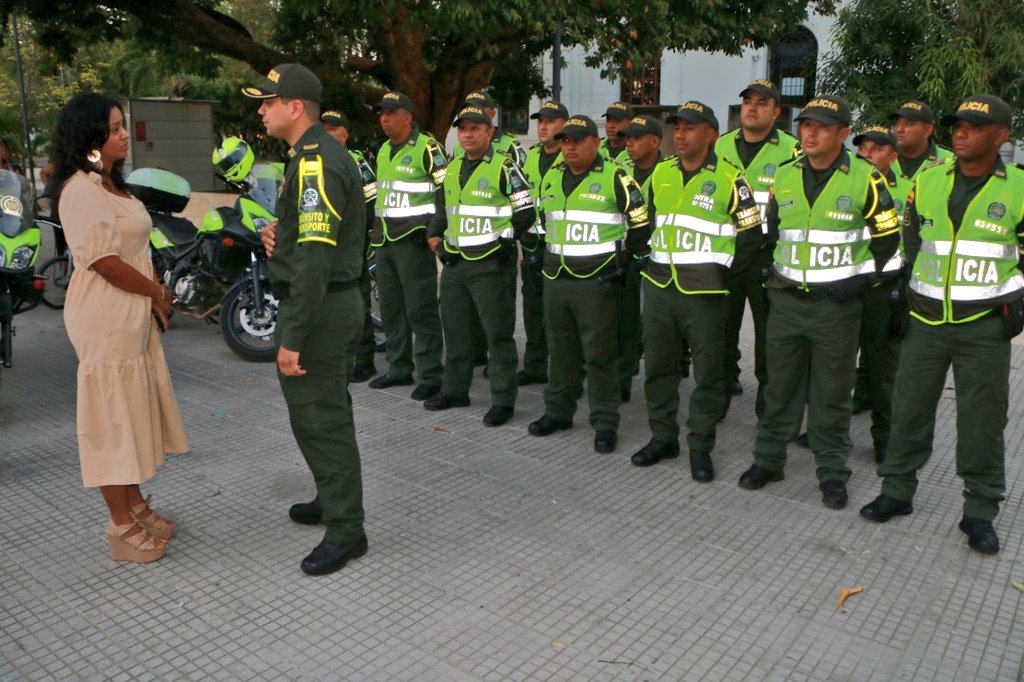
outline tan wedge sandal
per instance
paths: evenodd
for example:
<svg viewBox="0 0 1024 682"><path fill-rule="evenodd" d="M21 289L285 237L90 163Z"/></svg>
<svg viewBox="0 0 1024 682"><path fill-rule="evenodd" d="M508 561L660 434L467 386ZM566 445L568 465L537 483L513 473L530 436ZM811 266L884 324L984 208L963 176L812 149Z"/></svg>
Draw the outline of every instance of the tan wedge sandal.
<svg viewBox="0 0 1024 682"><path fill-rule="evenodd" d="M131 513L136 522L148 532L152 537L165 540L169 539L173 534L176 525L174 521L160 516L153 510L149 506L152 497L150 494L142 503L131 508Z"/></svg>
<svg viewBox="0 0 1024 682"><path fill-rule="evenodd" d="M125 537L137 524L115 525L111 519L105 530L110 550L111 558L116 561L130 561L140 563L146 563L158 560L164 555L166 542L165 540L153 537L144 527L141 532Z"/></svg>

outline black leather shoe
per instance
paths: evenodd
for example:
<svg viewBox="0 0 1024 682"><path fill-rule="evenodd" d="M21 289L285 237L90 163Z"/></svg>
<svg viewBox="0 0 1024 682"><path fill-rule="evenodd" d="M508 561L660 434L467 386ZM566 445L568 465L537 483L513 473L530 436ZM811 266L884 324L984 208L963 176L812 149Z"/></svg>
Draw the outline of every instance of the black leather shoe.
<svg viewBox="0 0 1024 682"><path fill-rule="evenodd" d="M795 442L801 447L806 449L810 449L809 440L809 436L808 432L802 432L797 438Z"/></svg>
<svg viewBox="0 0 1024 682"><path fill-rule="evenodd" d="M598 430L595 435L594 442L594 451L606 454L614 451L617 444L617 435L615 431L609 430Z"/></svg>
<svg viewBox="0 0 1024 682"><path fill-rule="evenodd" d="M709 482L714 480L714 470L709 451L691 450L689 455L691 474L693 480L700 482Z"/></svg>
<svg viewBox="0 0 1024 682"><path fill-rule="evenodd" d="M387 373L370 382L369 387L373 389L381 389L396 386L401 386L412 385L415 381L410 377L402 379L393 378Z"/></svg>
<svg viewBox="0 0 1024 682"><path fill-rule="evenodd" d="M289 516L294 522L306 525L316 525L320 523L322 518L322 510L313 503L298 503L291 506L289 510Z"/></svg>
<svg viewBox="0 0 1024 682"><path fill-rule="evenodd" d="M522 370L517 373L517 382L519 386L524 386L534 384L542 384L547 383L547 377L539 377L529 374L526 370Z"/></svg>
<svg viewBox="0 0 1024 682"><path fill-rule="evenodd" d="M493 405L483 417L482 422L485 426L498 426L504 424L510 420L514 413L514 407L499 405Z"/></svg>
<svg viewBox="0 0 1024 682"><path fill-rule="evenodd" d="M322 541L307 557L302 560L300 567L302 571L310 575L325 575L336 571L344 567L348 561L362 556L366 554L368 547L367 539L365 535L355 541L345 544L335 544Z"/></svg>
<svg viewBox="0 0 1024 682"><path fill-rule="evenodd" d="M528 432L532 435L541 437L550 435L556 431L565 430L572 428L572 421L562 421L553 419L547 415L543 415L540 419L531 423L528 427Z"/></svg>
<svg viewBox="0 0 1024 682"><path fill-rule="evenodd" d="M355 383L361 383L366 381L377 373L373 363L368 364L358 364L353 367L351 382Z"/></svg>
<svg viewBox="0 0 1024 682"><path fill-rule="evenodd" d="M885 523L895 516L908 515L913 512L911 501L903 501L881 493L877 498L860 509L860 516L866 519L880 523Z"/></svg>
<svg viewBox="0 0 1024 682"><path fill-rule="evenodd" d="M886 459L888 455L888 443L880 441L874 444L874 450L875 460L877 464L883 463Z"/></svg>
<svg viewBox="0 0 1024 682"><path fill-rule="evenodd" d="M679 456L680 450L678 442L673 442L669 443L656 441L652 439L646 446L631 456L631 464L642 467L650 466L655 464L663 459L671 459Z"/></svg>
<svg viewBox="0 0 1024 682"><path fill-rule="evenodd" d="M741 383L737 380L732 383L728 388L729 392L732 396L741 396L743 393L743 388Z"/></svg>
<svg viewBox="0 0 1024 682"><path fill-rule="evenodd" d="M457 397L444 393L439 393L424 401L424 408L429 411L440 411L455 407L465 407L470 405L470 400L468 396Z"/></svg>
<svg viewBox="0 0 1024 682"><path fill-rule="evenodd" d="M820 482L819 487L822 493L822 501L825 506L832 509L842 509L846 507L848 499L848 493L844 482L835 480Z"/></svg>
<svg viewBox="0 0 1024 682"><path fill-rule="evenodd" d="M776 472L772 472L765 469L754 463L750 468L741 475L738 482L739 487L750 490L755 490L763 488L769 482L777 482L784 479L784 474L782 471Z"/></svg>
<svg viewBox="0 0 1024 682"><path fill-rule="evenodd" d="M969 547L980 553L987 554L994 554L999 552L1000 548L998 537L991 521L964 516L959 524L959 528L967 535Z"/></svg>
<svg viewBox="0 0 1024 682"><path fill-rule="evenodd" d="M429 384L420 384L415 388L411 394L411 398L416 401L424 401L437 395L440 393L440 386Z"/></svg>

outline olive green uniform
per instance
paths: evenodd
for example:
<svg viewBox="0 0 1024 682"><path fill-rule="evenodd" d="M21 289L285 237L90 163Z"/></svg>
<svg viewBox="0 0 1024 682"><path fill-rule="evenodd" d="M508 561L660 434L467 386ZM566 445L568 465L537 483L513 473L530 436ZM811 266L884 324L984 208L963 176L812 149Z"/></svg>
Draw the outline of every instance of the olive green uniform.
<svg viewBox="0 0 1024 682"><path fill-rule="evenodd" d="M764 242L757 240L746 240L737 243L737 261L745 265L740 269L730 269L727 280L728 295L725 328L725 366L726 410L731 402L731 387L740 379L739 361L741 356L739 341L745 307L749 304L754 330L754 371L758 384L755 412L759 418L764 412L764 391L767 379L765 340L767 329L768 302L762 275L771 264L771 253ZM755 200L761 209L762 233L767 233L766 211L770 192L778 167L794 158L799 152L798 140L793 136L774 128L764 140L756 143L747 143L739 127L720 137L716 142L715 151L718 156L740 167L753 191Z"/></svg>
<svg viewBox="0 0 1024 682"><path fill-rule="evenodd" d="M600 143L599 148L599 153L606 159L614 162L624 167L632 163L625 145L621 147L612 147L608 138L603 138Z"/></svg>
<svg viewBox="0 0 1024 682"><path fill-rule="evenodd" d="M850 472L845 463L850 448L849 425L863 295L874 275L882 271L899 248L899 224L885 180L865 161L843 150L830 168L816 172L804 158L779 167L768 208L769 239L775 242L774 261L768 281L770 309L767 331L768 380L763 417L759 420L754 452L755 464L772 473L781 473L786 463L786 445L797 431L806 402L808 408L809 442L814 454L819 482L848 480Z"/></svg>
<svg viewBox="0 0 1024 682"><path fill-rule="evenodd" d="M296 143L286 169L279 202L275 249L268 263L271 286L279 301L276 345L299 353L299 363L307 372L301 376L278 376L288 408L293 434L316 482L317 494L313 504L321 510L327 542L344 544L363 537L362 481L348 381L363 324L364 307L358 288L365 241L365 219L360 174L346 148L329 136L317 122Z"/></svg>
<svg viewBox="0 0 1024 682"><path fill-rule="evenodd" d="M540 192L545 234L545 250L543 258L545 328L549 351L549 381L544 391L546 415L555 420L571 422L582 387L581 370L585 361L591 424L596 431L618 429L620 399L617 312L622 294L621 276L625 258L634 257L645 251L650 232L647 210L640 188L622 168L609 162L599 153L588 170L577 177L571 173L566 163L557 164L544 178Z"/></svg>
<svg viewBox="0 0 1024 682"><path fill-rule="evenodd" d="M652 439L660 443L677 443L680 370L679 351L682 341L688 342L692 355L696 387L690 397L687 440L691 451L710 452L714 446L716 425L725 407L724 364L725 305L727 272L745 267L734 255L742 250L737 245L749 240L760 243L766 238L760 228L760 214L751 189L739 168L709 152L700 168L687 172L675 156L660 163L648 181L649 210L656 223L650 242L652 253L643 273L644 281L645 394ZM742 249L745 253L757 252L756 247Z"/></svg>
<svg viewBox="0 0 1024 682"><path fill-rule="evenodd" d="M509 270L515 278L516 247L514 240L534 222L535 210L526 178L512 160L489 147L481 159L474 161L464 155L456 157L448 169L444 184L448 220L437 252L443 263L440 302L446 349L446 357L442 393L457 398L468 397L474 363L475 339L472 327L474 321L479 320L486 338L489 360L488 372L493 406L514 407L517 391L516 369L518 358L514 339L515 317L514 289L508 287Z"/></svg>
<svg viewBox="0 0 1024 682"><path fill-rule="evenodd" d="M441 356L443 344L437 297L437 262L426 240L427 230L441 231L445 222L443 184L447 162L441 145L424 133L415 129L407 140L396 145L389 140L383 144L377 158L378 193L371 242L376 250L376 268L382 321L386 338L388 374L393 380L410 380L415 366L422 384L440 386L442 373Z"/></svg>
<svg viewBox="0 0 1024 682"><path fill-rule="evenodd" d="M370 310L372 305L371 296L371 282L367 265L367 259L372 252L372 248L369 242L369 234L372 229L375 203L377 194L376 183L376 177L373 169L361 152L349 149L349 152L356 164L361 176L366 215L366 248L364 252L364 266L360 281L360 288L366 308L363 331L356 353L355 362L357 366L373 366L376 349L376 340Z"/></svg>
<svg viewBox="0 0 1024 682"><path fill-rule="evenodd" d="M911 159L900 153L891 166L892 172L898 176L913 181L925 169L935 165L952 161L953 153L949 150L932 143L923 156Z"/></svg>
<svg viewBox="0 0 1024 682"><path fill-rule="evenodd" d="M956 469L964 484L964 516L987 520L994 520L1006 490L1004 432L1007 422L1011 337L1020 331L1021 298L1024 294L1024 274L1020 272L1019 248L1024 246L1024 171L998 161L987 177L965 178L954 163L930 168L918 176L908 207L905 232L907 295L911 317L903 343L893 396L892 430L888 457L877 470L884 480L881 492L899 500L910 501L917 489L917 471L925 465L932 452L937 404L944 393L949 366L953 367L957 420Z"/></svg>
<svg viewBox="0 0 1024 682"><path fill-rule="evenodd" d="M523 371L537 381L546 382L548 377L548 353L544 325L542 260L544 249L544 243L538 222L528 230L531 237L521 241L523 258L520 266L523 322L526 339L523 357ZM523 166L535 204L539 203L539 195L543 179L551 168L562 162L561 151L548 154L540 143L530 148Z"/></svg>

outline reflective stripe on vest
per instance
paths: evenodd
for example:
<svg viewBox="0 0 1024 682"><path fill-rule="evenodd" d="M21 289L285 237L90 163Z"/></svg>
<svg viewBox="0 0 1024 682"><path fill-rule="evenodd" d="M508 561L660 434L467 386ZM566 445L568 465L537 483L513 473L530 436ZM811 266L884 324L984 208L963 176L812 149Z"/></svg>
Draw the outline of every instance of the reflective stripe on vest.
<svg viewBox="0 0 1024 682"><path fill-rule="evenodd" d="M459 252L475 246L477 250L462 254L465 259L474 260L487 256L495 250L485 248L496 244L500 238L515 238L511 220L514 212L508 197L500 191L503 180L503 168L506 158L492 147L489 158L480 161L468 176L464 185L461 181L463 165L467 160L464 155L456 158L449 167L444 183L447 223L444 235L445 242Z"/></svg>
<svg viewBox="0 0 1024 682"><path fill-rule="evenodd" d="M656 251L651 254L650 260L655 263L671 265L684 265L714 263L727 267L731 266L733 259L730 255L711 252L712 253L686 252L676 252L670 253L662 251Z"/></svg>
<svg viewBox="0 0 1024 682"><path fill-rule="evenodd" d="M716 223L712 221L684 214L669 214L665 215L659 214L657 217L657 226L672 225L679 227L685 227L706 234L718 236L736 236L736 229L734 224L730 223Z"/></svg>
<svg viewBox="0 0 1024 682"><path fill-rule="evenodd" d="M565 258L611 257L625 235L626 218L619 210L616 194L616 183L621 182L616 175L618 168L614 163L604 162L600 171L590 171L567 197L562 191L563 167L553 167L545 177L545 187L551 194L542 198L542 208L545 219L546 248L549 253L560 257L564 268L571 274L578 276L573 270L575 266L566 262ZM582 263L584 270L603 267L601 263Z"/></svg>

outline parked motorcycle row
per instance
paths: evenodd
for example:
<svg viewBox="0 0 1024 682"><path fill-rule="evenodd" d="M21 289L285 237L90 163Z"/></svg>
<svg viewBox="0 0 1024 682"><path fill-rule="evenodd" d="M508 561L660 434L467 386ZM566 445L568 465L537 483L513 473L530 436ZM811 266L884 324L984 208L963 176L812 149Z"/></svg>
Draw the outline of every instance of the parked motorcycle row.
<svg viewBox="0 0 1024 682"><path fill-rule="evenodd" d="M172 294L172 308L179 313L218 324L224 341L233 352L247 361L268 362L275 359L274 342L278 302L270 291L265 253L259 235L264 227L274 221L278 188L283 179L282 165L256 163L251 148L240 138L226 138L211 156L219 178L239 196L232 206L208 210L198 226L178 214L187 206L192 191L186 179L160 168L138 168L125 179L133 195L143 202L154 222L150 240L154 271ZM22 177L5 170L0 171L0 367L11 368L15 315L35 307L41 302L50 308L61 308L75 267L69 249L65 249L58 222L34 214L29 186ZM40 226L53 228L57 244L57 254L36 267L41 241ZM371 279L375 279L375 267L371 259ZM379 317L374 315L375 326L379 326Z"/></svg>

